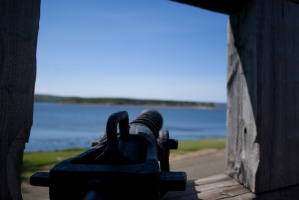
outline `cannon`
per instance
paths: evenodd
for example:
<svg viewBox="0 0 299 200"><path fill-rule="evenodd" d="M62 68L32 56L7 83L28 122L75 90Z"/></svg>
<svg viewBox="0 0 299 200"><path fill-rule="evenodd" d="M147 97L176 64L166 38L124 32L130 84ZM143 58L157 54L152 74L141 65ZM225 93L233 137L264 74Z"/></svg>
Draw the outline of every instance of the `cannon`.
<svg viewBox="0 0 299 200"><path fill-rule="evenodd" d="M130 123L127 111L121 111L111 114L107 120L106 129L101 135L99 140L92 143L92 147L81 154L71 158L62 161L57 164L48 172L37 172L30 177L30 184L34 186L42 186L49 187L50 200L81 199L79 200L106 199L136 199L157 200L163 198L166 192L171 191L184 191L186 187L187 176L185 172L170 172L169 159L170 149L177 149L178 145L178 141L174 139L169 139L169 130L161 130L163 123L163 119L160 113L155 110L145 110Z"/></svg>

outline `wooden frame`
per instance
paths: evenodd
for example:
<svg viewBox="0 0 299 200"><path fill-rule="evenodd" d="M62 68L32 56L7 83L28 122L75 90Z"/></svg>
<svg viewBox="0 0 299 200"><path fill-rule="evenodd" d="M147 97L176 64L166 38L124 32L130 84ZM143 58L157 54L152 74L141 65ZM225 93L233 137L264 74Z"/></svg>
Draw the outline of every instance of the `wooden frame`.
<svg viewBox="0 0 299 200"><path fill-rule="evenodd" d="M245 186L256 194L269 192L299 184L299 163L298 159L299 145L299 50L299 5L295 4L299 0L252 0L248 1L232 0L222 7L224 1L210 0L189 1L185 0L176 1L231 15L230 16L228 30L229 35L228 74L227 90L228 98L227 125L226 174ZM0 199L19 199L21 194L20 189L20 178L24 146L28 139L32 124L33 110L33 101L36 67L36 52L40 10L40 0L0 0L0 18L5 20L0 20L0 85L1 113L0 120L1 124L0 133ZM298 187L294 187L297 192Z"/></svg>
<svg viewBox="0 0 299 200"><path fill-rule="evenodd" d="M230 7L231 11L227 12L227 6L219 10L219 5L224 4L221 0L215 0L212 4L208 4L208 0L193 1L177 0L181 2L197 6L214 11L230 14L228 26L228 59L227 82L227 95L228 99L227 122L226 173L255 193L267 192L299 184L299 163L298 159L299 145L299 97L298 93L299 89L299 16L299 5L295 4L296 0L274 0L270 1L260 0L243 1L243 6L238 0L228 2L240 3L234 8Z"/></svg>
<svg viewBox="0 0 299 200"><path fill-rule="evenodd" d="M40 11L40 0L0 0L0 103L0 194L0 199L22 199L21 192L21 177L23 158L23 154L26 142L28 141L33 120L33 108L36 67L36 53Z"/></svg>

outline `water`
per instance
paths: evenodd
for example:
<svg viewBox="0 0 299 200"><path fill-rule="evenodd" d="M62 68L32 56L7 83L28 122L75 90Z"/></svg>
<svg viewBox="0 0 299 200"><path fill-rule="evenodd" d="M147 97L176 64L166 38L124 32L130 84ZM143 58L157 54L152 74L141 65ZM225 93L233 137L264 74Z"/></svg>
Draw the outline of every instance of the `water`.
<svg viewBox="0 0 299 200"><path fill-rule="evenodd" d="M34 120L29 141L26 145L25 152L43 151L58 150L70 148L87 148L91 147L91 142L98 139L105 128L108 117L113 113L120 111L127 111L129 115L129 121L131 121L145 109L154 108L162 114L164 122L162 129L168 129L171 138L181 140L190 140L214 138L226 138L226 129L225 125L226 117L226 111L225 106L220 106L213 110L209 109L178 108L154 107L115 106L81 105L68 105L48 103L34 103Z"/></svg>

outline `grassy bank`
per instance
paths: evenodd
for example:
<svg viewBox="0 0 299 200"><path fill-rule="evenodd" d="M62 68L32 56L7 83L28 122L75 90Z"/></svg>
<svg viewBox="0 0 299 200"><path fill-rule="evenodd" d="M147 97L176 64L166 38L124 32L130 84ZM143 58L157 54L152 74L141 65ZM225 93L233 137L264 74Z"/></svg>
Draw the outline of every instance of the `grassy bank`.
<svg viewBox="0 0 299 200"><path fill-rule="evenodd" d="M181 154L199 151L206 149L216 149L220 150L225 148L226 142L226 140L224 139L207 139L205 140L197 140L183 141L179 141L178 149L174 150L171 150L171 154Z"/></svg>
<svg viewBox="0 0 299 200"><path fill-rule="evenodd" d="M80 154L86 150L87 149L69 149L67 150L45 152L24 153L23 162L23 167L22 178L25 179L29 178L32 174L38 171L47 171L60 161L61 161L68 158L73 157Z"/></svg>
<svg viewBox="0 0 299 200"><path fill-rule="evenodd" d="M25 153L23 160L23 171L22 175L23 179L27 180L32 174L38 171L49 171L49 169L62 160L79 155L87 149L69 149L67 150L59 151L45 152ZM177 150L171 150L171 154L182 154L199 151L205 149L225 149L225 139L210 139L208 140L201 140L183 141L179 141L179 146Z"/></svg>

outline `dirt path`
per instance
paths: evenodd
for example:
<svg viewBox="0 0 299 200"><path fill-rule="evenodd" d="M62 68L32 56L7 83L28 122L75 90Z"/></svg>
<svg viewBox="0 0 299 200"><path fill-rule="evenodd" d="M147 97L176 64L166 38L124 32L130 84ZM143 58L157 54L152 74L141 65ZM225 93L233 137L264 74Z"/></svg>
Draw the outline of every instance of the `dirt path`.
<svg viewBox="0 0 299 200"><path fill-rule="evenodd" d="M210 176L223 173L224 172L225 150L205 150L200 152L185 154L184 156L170 156L170 163L171 171L183 171L187 173L188 180L193 180ZM49 189L46 187L42 187L32 186L27 182L22 182L22 192L23 200L49 200Z"/></svg>
<svg viewBox="0 0 299 200"><path fill-rule="evenodd" d="M187 179L189 180L193 180L210 176L222 173L224 173L225 161L225 151L223 150L204 150L199 152L187 154L183 156L178 156L177 158L175 157L170 160L170 165L171 171L183 171L187 173Z"/></svg>

